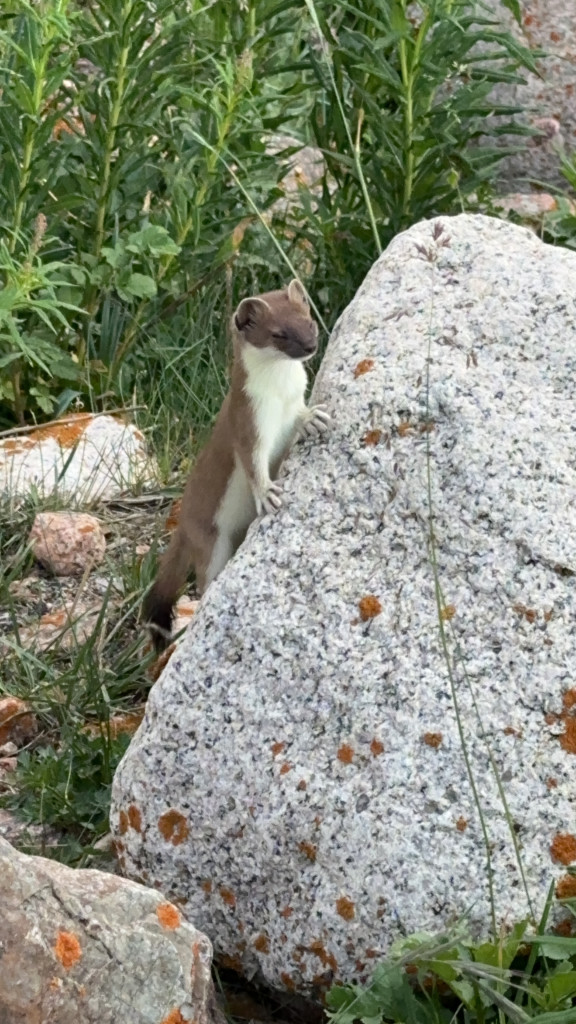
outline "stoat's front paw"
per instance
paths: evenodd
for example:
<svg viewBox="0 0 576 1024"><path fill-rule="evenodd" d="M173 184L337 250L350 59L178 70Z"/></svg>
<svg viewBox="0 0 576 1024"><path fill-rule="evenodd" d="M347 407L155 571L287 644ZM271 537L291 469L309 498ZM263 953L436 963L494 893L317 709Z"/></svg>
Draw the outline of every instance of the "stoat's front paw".
<svg viewBox="0 0 576 1024"><path fill-rule="evenodd" d="M281 488L277 483L270 483L265 491L257 497L256 502L258 515L267 514L273 514L277 512L282 505Z"/></svg>
<svg viewBox="0 0 576 1024"><path fill-rule="evenodd" d="M316 436L327 431L332 422L331 418L324 404L320 404L308 408L302 420L299 430L299 437Z"/></svg>

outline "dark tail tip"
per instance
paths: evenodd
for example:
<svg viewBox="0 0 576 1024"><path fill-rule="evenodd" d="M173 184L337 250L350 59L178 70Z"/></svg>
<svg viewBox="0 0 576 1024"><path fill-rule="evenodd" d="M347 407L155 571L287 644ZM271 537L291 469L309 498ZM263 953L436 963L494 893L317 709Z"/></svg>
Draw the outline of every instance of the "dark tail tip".
<svg viewBox="0 0 576 1024"><path fill-rule="evenodd" d="M173 616L173 605L171 601L165 598L164 599L154 586L145 599L143 606L142 618L149 625L153 645L157 654L161 653L170 645Z"/></svg>

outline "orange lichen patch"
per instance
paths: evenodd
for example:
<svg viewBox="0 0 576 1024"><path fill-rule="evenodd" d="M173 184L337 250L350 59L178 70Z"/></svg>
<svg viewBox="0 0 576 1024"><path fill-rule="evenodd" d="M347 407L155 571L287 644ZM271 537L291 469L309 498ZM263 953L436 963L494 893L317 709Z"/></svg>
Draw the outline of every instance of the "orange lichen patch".
<svg viewBox="0 0 576 1024"><path fill-rule="evenodd" d="M315 940L309 947L310 952L317 956L321 963L335 972L337 971L337 962L334 955L327 950L321 940ZM296 955L292 958L296 960Z"/></svg>
<svg viewBox="0 0 576 1024"><path fill-rule="evenodd" d="M299 849L313 864L316 860L317 852L317 847L313 844L307 841L303 841L298 844L299 845Z"/></svg>
<svg viewBox="0 0 576 1024"><path fill-rule="evenodd" d="M554 933L563 937L573 937L574 933L573 929L574 925L572 918L567 918L555 924L557 925L552 929Z"/></svg>
<svg viewBox="0 0 576 1024"><path fill-rule="evenodd" d="M332 972L328 971L328 972L319 973L312 978L312 984L317 991L316 996L320 995L319 990L325 990L331 986L333 979Z"/></svg>
<svg viewBox="0 0 576 1024"><path fill-rule="evenodd" d="M57 937L54 951L57 958L66 969L70 968L82 958L82 951L79 940L74 933L63 931L59 931Z"/></svg>
<svg viewBox="0 0 576 1024"><path fill-rule="evenodd" d="M298 791L304 791L307 789L307 785L306 781L303 779L298 783L297 787L296 787Z"/></svg>
<svg viewBox="0 0 576 1024"><path fill-rule="evenodd" d="M367 595L360 600L358 604L361 620L366 621L379 615L382 611L382 607L381 603L377 597L373 595Z"/></svg>
<svg viewBox="0 0 576 1024"><path fill-rule="evenodd" d="M565 865L568 865L576 861L576 836L566 833L556 835L551 843L550 850L551 855L554 860Z"/></svg>
<svg viewBox="0 0 576 1024"><path fill-rule="evenodd" d="M61 627L65 625L69 622L69 618L67 612L63 610L44 614L40 619L40 624L43 626L50 626Z"/></svg>
<svg viewBox="0 0 576 1024"><path fill-rule="evenodd" d="M176 499L171 506L166 521L166 530L173 531L178 524L181 511L182 499Z"/></svg>
<svg viewBox="0 0 576 1024"><path fill-rule="evenodd" d="M158 827L163 837L167 842L171 842L175 846L179 845L189 836L189 828L186 819L183 814L173 809L162 814L158 821Z"/></svg>
<svg viewBox="0 0 576 1024"><path fill-rule="evenodd" d="M206 894L211 894L213 890L213 883L209 880L202 880L201 887Z"/></svg>
<svg viewBox="0 0 576 1024"><path fill-rule="evenodd" d="M142 817L140 809L135 805L130 805L128 809L128 818L130 826L137 832L140 833L142 829Z"/></svg>
<svg viewBox="0 0 576 1024"><path fill-rule="evenodd" d="M282 983L286 989L290 991L294 991L296 987L295 982L289 974L285 972L281 972L280 977Z"/></svg>
<svg viewBox="0 0 576 1024"><path fill-rule="evenodd" d="M184 1018L180 1010L176 1008L169 1013L162 1021L161 1024L192 1024L189 1018Z"/></svg>
<svg viewBox="0 0 576 1024"><path fill-rule="evenodd" d="M106 736L109 734L114 740L121 734L133 735L143 720L144 714L144 708L143 710L127 713L123 713L111 716L108 722L99 722L89 721L82 727L82 731L93 736L101 735Z"/></svg>
<svg viewBox="0 0 576 1024"><path fill-rule="evenodd" d="M285 906L280 912L280 916L284 918L289 918L294 913L293 908L289 906Z"/></svg>
<svg viewBox="0 0 576 1024"><path fill-rule="evenodd" d="M281 765L280 769L280 773L281 775L285 775L286 774L292 770L293 766L290 762L285 762Z"/></svg>
<svg viewBox="0 0 576 1024"><path fill-rule="evenodd" d="M504 735L511 735L521 739L522 736L522 731L512 726L507 726L502 730Z"/></svg>
<svg viewBox="0 0 576 1024"><path fill-rule="evenodd" d="M169 660L176 647L176 643L172 643L166 650L161 653L157 659L151 666L148 671L148 675L152 682L156 682ZM148 651L152 648L148 647Z"/></svg>
<svg viewBox="0 0 576 1024"><path fill-rule="evenodd" d="M456 607L453 605L445 605L441 610L441 618L445 621L449 621L453 619L456 613Z"/></svg>
<svg viewBox="0 0 576 1024"><path fill-rule="evenodd" d="M275 757L284 751L286 744L283 742L274 742L271 747L272 755Z"/></svg>
<svg viewBox="0 0 576 1024"><path fill-rule="evenodd" d="M362 440L365 445L369 446L373 446L377 445L380 441L382 436L382 431L378 429L374 429L367 432L364 436Z"/></svg>
<svg viewBox="0 0 576 1024"><path fill-rule="evenodd" d="M349 764L353 762L354 754L354 749L348 744L344 744L337 750L337 757L339 761L345 764Z"/></svg>
<svg viewBox="0 0 576 1024"><path fill-rule="evenodd" d="M443 733L438 733L428 732L422 735L422 742L427 745L435 749L439 748L442 743L443 739Z"/></svg>
<svg viewBox="0 0 576 1024"><path fill-rule="evenodd" d="M556 779L552 777L548 777L546 781L546 785L549 790L557 788L558 784L557 779Z"/></svg>
<svg viewBox="0 0 576 1024"><path fill-rule="evenodd" d="M164 903L157 906L156 913L159 921L162 926L168 929L175 929L179 927L181 923L181 916L178 910L171 903Z"/></svg>
<svg viewBox="0 0 576 1024"><path fill-rule="evenodd" d="M62 421L57 421L38 428L29 435L32 441L40 441L51 438L57 441L62 448L73 447L79 440L87 427L94 417L91 413L79 413L67 417Z"/></svg>
<svg viewBox="0 0 576 1024"><path fill-rule="evenodd" d="M384 751L384 746L380 740L374 738L371 742L370 746L370 750L373 756L376 757L380 756Z"/></svg>
<svg viewBox="0 0 576 1024"><path fill-rule="evenodd" d="M435 421L429 421L419 424L418 429L421 434L427 433L431 433L435 428Z"/></svg>
<svg viewBox="0 0 576 1024"><path fill-rule="evenodd" d="M555 892L557 899L570 899L576 897L576 875L564 875L558 882L556 886Z"/></svg>
<svg viewBox="0 0 576 1024"><path fill-rule="evenodd" d="M238 955L221 954L218 958L218 962L222 967L234 970L236 973L243 974L243 965L242 960Z"/></svg>
<svg viewBox="0 0 576 1024"><path fill-rule="evenodd" d="M520 603L513 604L513 609L519 616L524 618L531 624L535 622L538 617L538 611L535 609L529 608Z"/></svg>
<svg viewBox="0 0 576 1024"><path fill-rule="evenodd" d="M253 945L256 950L265 954L268 954L270 950L270 943L269 939L267 935L262 933L255 938Z"/></svg>
<svg viewBox="0 0 576 1024"><path fill-rule="evenodd" d="M565 751L569 753L576 754L576 718L568 718L565 722L565 733L560 738L560 744Z"/></svg>
<svg viewBox="0 0 576 1024"><path fill-rule="evenodd" d="M353 919L355 915L355 909L354 904L348 897L340 897L336 902L336 909L338 914L345 920L349 921Z"/></svg>
<svg viewBox="0 0 576 1024"><path fill-rule="evenodd" d="M192 600L183 595L178 601L175 607L174 612L177 625L176 626L177 629L181 628L177 620L184 620L191 619L195 614L199 604L199 600Z"/></svg>
<svg viewBox="0 0 576 1024"><path fill-rule="evenodd" d="M128 815L125 810L120 810L119 815L119 826L118 826L120 834L123 835L127 832L129 825L129 819Z"/></svg>
<svg viewBox="0 0 576 1024"><path fill-rule="evenodd" d="M231 908L235 908L236 904L236 898L234 892L230 889L226 887L222 887L219 889L219 893L224 903Z"/></svg>
<svg viewBox="0 0 576 1024"><path fill-rule="evenodd" d="M567 753L576 754L576 688L572 688L564 692L562 699L563 708L562 712L558 715L551 713L546 714L545 720L548 725L552 725L561 722L564 726L564 733L559 736L560 745Z"/></svg>
<svg viewBox="0 0 576 1024"><path fill-rule="evenodd" d="M564 709L568 711L576 706L576 688L572 688L564 692L562 700Z"/></svg>
<svg viewBox="0 0 576 1024"><path fill-rule="evenodd" d="M456 822L456 829L460 832L465 831L468 825L468 821L463 817L459 817Z"/></svg>
<svg viewBox="0 0 576 1024"><path fill-rule="evenodd" d="M415 428L409 421L403 421L398 424L397 432L400 437L404 437Z"/></svg>
<svg viewBox="0 0 576 1024"><path fill-rule="evenodd" d="M369 372L373 369L375 364L373 359L368 358L360 361L355 368L354 373L354 377L356 378Z"/></svg>
<svg viewBox="0 0 576 1024"><path fill-rule="evenodd" d="M34 442L28 439L22 439L20 440L7 440L1 443L2 449L9 454L19 454L23 451L28 450L34 446Z"/></svg>

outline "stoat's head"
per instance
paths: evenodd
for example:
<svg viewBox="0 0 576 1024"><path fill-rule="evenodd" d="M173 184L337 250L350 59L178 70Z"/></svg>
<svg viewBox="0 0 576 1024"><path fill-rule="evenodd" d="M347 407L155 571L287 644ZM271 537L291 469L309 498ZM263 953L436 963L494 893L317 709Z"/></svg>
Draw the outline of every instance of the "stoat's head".
<svg viewBox="0 0 576 1024"><path fill-rule="evenodd" d="M298 280L293 280L286 289L242 300L233 317L233 333L240 342L258 349L268 349L291 359L306 360L312 357L316 351L318 330L316 322L311 318L309 303L303 288Z"/></svg>

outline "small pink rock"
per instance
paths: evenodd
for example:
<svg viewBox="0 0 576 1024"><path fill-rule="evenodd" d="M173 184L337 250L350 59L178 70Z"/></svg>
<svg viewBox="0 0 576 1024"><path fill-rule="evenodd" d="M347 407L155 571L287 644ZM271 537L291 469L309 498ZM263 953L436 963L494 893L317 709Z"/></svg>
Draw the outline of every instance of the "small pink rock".
<svg viewBox="0 0 576 1024"><path fill-rule="evenodd" d="M539 219L545 214L553 212L557 209L558 205L556 198L549 194L545 193L511 193L496 200L495 204L504 210L509 211L513 211L521 217L528 219Z"/></svg>
<svg viewBox="0 0 576 1024"><path fill-rule="evenodd" d="M48 512L37 514L29 538L34 556L41 564L55 575L60 576L79 575L102 561L106 547L106 542L99 520L89 514L72 512Z"/></svg>

